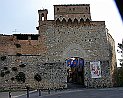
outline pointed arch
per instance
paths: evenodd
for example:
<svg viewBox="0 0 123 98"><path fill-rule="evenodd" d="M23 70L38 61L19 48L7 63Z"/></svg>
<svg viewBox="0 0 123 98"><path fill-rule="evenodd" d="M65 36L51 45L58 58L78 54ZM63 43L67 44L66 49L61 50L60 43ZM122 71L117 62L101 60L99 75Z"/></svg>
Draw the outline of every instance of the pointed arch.
<svg viewBox="0 0 123 98"><path fill-rule="evenodd" d="M68 22L68 24L72 24L72 21L69 17Z"/></svg>
<svg viewBox="0 0 123 98"><path fill-rule="evenodd" d="M41 16L44 17L44 13L42 13Z"/></svg>
<svg viewBox="0 0 123 98"><path fill-rule="evenodd" d="M44 13L42 13L41 16L41 20L44 21Z"/></svg>
<svg viewBox="0 0 123 98"><path fill-rule="evenodd" d="M56 24L59 24L60 22L59 17L56 21Z"/></svg>
<svg viewBox="0 0 123 98"><path fill-rule="evenodd" d="M84 19L82 17L80 20L80 23L84 22Z"/></svg>
<svg viewBox="0 0 123 98"><path fill-rule="evenodd" d="M90 21L87 17L86 22L90 22Z"/></svg>
<svg viewBox="0 0 123 98"><path fill-rule="evenodd" d="M76 24L78 24L78 21L75 17L74 22Z"/></svg>
<svg viewBox="0 0 123 98"><path fill-rule="evenodd" d="M66 24L66 20L67 19L63 18L62 23L65 24Z"/></svg>
<svg viewBox="0 0 123 98"><path fill-rule="evenodd" d="M74 43L70 44L64 49L62 56L63 58L64 59L72 57L79 57L84 58L88 57L88 56L85 51L84 49L83 51L83 47L82 49L81 45Z"/></svg>

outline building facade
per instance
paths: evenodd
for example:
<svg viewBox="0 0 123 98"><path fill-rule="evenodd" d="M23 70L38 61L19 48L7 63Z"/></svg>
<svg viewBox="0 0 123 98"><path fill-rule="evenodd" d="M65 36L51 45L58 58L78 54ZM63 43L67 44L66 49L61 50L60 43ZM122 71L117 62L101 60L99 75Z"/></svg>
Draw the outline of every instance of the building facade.
<svg viewBox="0 0 123 98"><path fill-rule="evenodd" d="M39 25L40 26L36 27L40 34L15 34L7 36L8 35L0 35L0 49L1 61L0 59L1 67L1 72L0 83L2 88L8 87L11 88L24 87L28 86L32 88L40 88L44 89L53 88L67 88L67 78L68 74L67 71L68 67L65 61L73 57L81 58L84 60L83 71L83 85L87 87L92 87L96 88L101 87L112 87L115 82L114 74L116 66L116 61L114 41L105 26L105 21L92 21L90 11L90 4L78 4L76 5L54 5L54 20L47 20L48 9L38 10L39 18ZM36 81L34 77L38 73L41 77L41 81ZM21 72L25 75L21 76L20 73ZM21 78L18 79L18 75ZM23 67L20 65L24 65ZM15 68L16 70L12 70Z"/></svg>

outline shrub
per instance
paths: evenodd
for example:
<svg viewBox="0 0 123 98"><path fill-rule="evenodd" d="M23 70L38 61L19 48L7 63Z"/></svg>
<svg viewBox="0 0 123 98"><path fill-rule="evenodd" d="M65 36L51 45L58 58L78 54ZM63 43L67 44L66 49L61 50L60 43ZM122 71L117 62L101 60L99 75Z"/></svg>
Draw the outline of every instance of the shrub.
<svg viewBox="0 0 123 98"><path fill-rule="evenodd" d="M26 78L24 73L23 72L19 72L17 76L14 78L19 82L23 82L24 83Z"/></svg>

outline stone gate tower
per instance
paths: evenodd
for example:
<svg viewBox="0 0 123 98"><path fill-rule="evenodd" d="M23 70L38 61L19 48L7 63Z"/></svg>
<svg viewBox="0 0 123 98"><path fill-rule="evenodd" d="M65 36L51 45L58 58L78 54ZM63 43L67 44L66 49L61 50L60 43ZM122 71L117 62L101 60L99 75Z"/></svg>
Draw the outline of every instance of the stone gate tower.
<svg viewBox="0 0 123 98"><path fill-rule="evenodd" d="M90 8L90 4L71 4L69 5L54 5L54 20L47 20L48 9L38 10L39 18L39 26L35 28L37 28L39 34L22 34L4 35L0 35L0 65L1 63L0 70L0 88L24 88L27 86L37 89L38 88L43 89L67 87L67 70L68 66L66 64L66 60L72 57L76 57L84 59L83 72L83 79L85 87L111 87L114 85L115 81L114 73L116 68L116 60L115 51L114 40L107 30L105 26L105 21L94 21L91 19ZM36 81L36 75L41 76L41 81Z"/></svg>
<svg viewBox="0 0 123 98"><path fill-rule="evenodd" d="M78 57L83 58L85 62L84 67L84 82L85 86L92 87L109 87L113 86L114 80L113 74L116 67L115 62L116 64L115 50L114 45L114 41L113 39L108 32L108 31L105 26L105 21L92 21L90 11L90 5L88 4L73 4L68 5L54 5L54 20L40 21L39 22L39 34L46 37L44 42L47 47L47 55L46 53L47 58L46 62L65 62L66 59L73 57ZM100 71L100 77L94 77L93 71L90 67L96 67L92 65L97 63L99 65ZM40 9L39 12L41 11Z"/></svg>

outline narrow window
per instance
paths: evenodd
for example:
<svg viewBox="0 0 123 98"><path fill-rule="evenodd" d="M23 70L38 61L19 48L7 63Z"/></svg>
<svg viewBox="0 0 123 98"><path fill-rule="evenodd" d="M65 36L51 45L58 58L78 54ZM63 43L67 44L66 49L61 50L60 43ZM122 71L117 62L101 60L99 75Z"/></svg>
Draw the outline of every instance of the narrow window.
<svg viewBox="0 0 123 98"><path fill-rule="evenodd" d="M57 11L59 11L59 8L57 8Z"/></svg>
<svg viewBox="0 0 123 98"><path fill-rule="evenodd" d="M44 21L44 13L42 13L41 18L42 21Z"/></svg>
<svg viewBox="0 0 123 98"><path fill-rule="evenodd" d="M42 21L44 21L44 17L42 17Z"/></svg>

